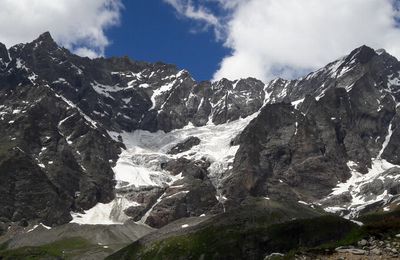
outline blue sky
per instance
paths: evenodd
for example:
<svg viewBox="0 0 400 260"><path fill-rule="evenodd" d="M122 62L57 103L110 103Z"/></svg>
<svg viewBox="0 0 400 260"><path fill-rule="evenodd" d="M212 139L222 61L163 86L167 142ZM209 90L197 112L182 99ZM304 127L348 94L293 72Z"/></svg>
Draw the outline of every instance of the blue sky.
<svg viewBox="0 0 400 260"><path fill-rule="evenodd" d="M217 69L219 63L230 51L222 46L222 42L216 40L212 30L206 29L202 26L191 20L183 17L179 17L172 7L159 0L145 0L135 1L125 0L123 3L125 7L122 13L120 26L109 29L106 33L111 42L105 53L106 57L113 56L121 56L126 55L135 60L139 60L153 62L160 61L175 64L180 68L188 70L196 80L210 80ZM197 32L192 32L194 28Z"/></svg>
<svg viewBox="0 0 400 260"><path fill-rule="evenodd" d="M399 0L192 0L17 0L0 0L0 41L10 47L15 44L29 42L45 31L49 31L57 42L78 55L94 58L101 56L128 56L133 59L151 62L160 61L175 64L180 68L186 69L198 80L219 79L223 77L234 80L239 78L254 77L267 82L278 77L289 79L299 77L313 70L318 69L362 45L367 45L376 49L384 48L395 57L400 58L400 22Z"/></svg>

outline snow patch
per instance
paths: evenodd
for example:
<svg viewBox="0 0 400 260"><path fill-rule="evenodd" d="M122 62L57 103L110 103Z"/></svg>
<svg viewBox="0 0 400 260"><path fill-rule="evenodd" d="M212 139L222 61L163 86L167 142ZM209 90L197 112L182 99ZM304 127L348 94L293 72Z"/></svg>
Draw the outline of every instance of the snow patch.
<svg viewBox="0 0 400 260"><path fill-rule="evenodd" d="M101 95L108 97L112 99L114 99L114 97L109 93L115 92L119 92L117 91L123 90L117 85L112 86L106 85L104 85L99 83L95 81L96 82L92 82L91 85L94 90Z"/></svg>
<svg viewBox="0 0 400 260"><path fill-rule="evenodd" d="M159 88L158 88L153 91L153 95L151 97L152 104L153 104L150 110L155 109L157 104L156 103L156 98L166 92L168 92L172 89L176 82L176 79L168 84L164 85Z"/></svg>
<svg viewBox="0 0 400 260"><path fill-rule="evenodd" d="M118 197L111 202L106 204L102 203L99 203L91 209L84 211L84 213L80 213L72 212L71 214L73 218L72 223L92 225L103 225L118 224L122 224L130 218L123 212L123 209L127 208L131 206L137 206L140 204L128 200L124 197Z"/></svg>
<svg viewBox="0 0 400 260"><path fill-rule="evenodd" d="M294 106L295 109L297 109L299 108L297 107L303 103L305 98L304 98L291 102L292 106Z"/></svg>

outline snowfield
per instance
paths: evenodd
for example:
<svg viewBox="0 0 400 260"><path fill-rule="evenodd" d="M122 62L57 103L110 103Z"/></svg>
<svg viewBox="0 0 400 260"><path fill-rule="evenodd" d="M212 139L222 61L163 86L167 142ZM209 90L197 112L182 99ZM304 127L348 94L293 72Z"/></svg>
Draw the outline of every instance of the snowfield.
<svg viewBox="0 0 400 260"><path fill-rule="evenodd" d="M130 187L137 187L158 186L163 187L170 186L182 176L172 176L168 172L161 169L161 164L169 160L184 157L189 159L198 160L206 158L211 164L209 168L210 176L211 180L217 189L219 184L224 176L223 175L233 162L234 158L239 146L231 146L231 142L258 114L258 112L250 116L220 125L215 125L211 123L201 127L195 127L190 124L182 129L178 129L167 133L160 131L153 133L147 131L139 130L132 132L109 132L109 135L116 140L121 136L126 148L121 154L113 170L115 174L117 196L114 200L107 204L100 203L83 214L73 213L73 223L86 224L123 224L128 218L123 212L124 209L135 205L122 196L118 195L118 189ZM195 146L188 151L175 155L166 154L171 148L192 136L198 137L201 140L199 145ZM139 222L143 224L153 208L151 208ZM163 199L163 195L160 196L158 203Z"/></svg>

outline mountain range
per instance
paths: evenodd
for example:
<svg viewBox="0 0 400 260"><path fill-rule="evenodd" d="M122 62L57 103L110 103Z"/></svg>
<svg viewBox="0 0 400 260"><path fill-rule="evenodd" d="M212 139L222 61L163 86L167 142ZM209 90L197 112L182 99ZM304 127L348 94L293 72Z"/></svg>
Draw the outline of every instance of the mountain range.
<svg viewBox="0 0 400 260"><path fill-rule="evenodd" d="M29 43L16 45L8 49L0 43L0 236L0 241L9 249L25 246L39 246L67 237L82 236L90 241L107 229L105 252L93 258L105 256L136 240L134 244L116 254L113 259L176 259L159 243L180 235L200 236L204 230L224 234L224 227L244 226L251 230L257 227L290 222L287 227L307 226L299 219L312 219L328 221L334 229L326 231L332 235L307 246L340 240L358 225L361 219L372 214L393 214L400 203L400 109L400 62L385 51L362 46L320 69L296 80L275 79L267 84L254 78L196 82L187 71L170 64L133 61L128 57L91 59L77 56L57 45L48 32ZM295 248L274 246L251 233L256 244L245 244L237 258L260 259L278 250L286 252ZM189 249L180 253L183 259L236 259L231 255L215 254L219 248L206 253L186 245ZM153 255L142 248L154 248L155 243L163 255ZM91 229L86 237L79 230ZM96 243L104 244L103 239L97 238ZM339 234L334 233L340 223Z"/></svg>

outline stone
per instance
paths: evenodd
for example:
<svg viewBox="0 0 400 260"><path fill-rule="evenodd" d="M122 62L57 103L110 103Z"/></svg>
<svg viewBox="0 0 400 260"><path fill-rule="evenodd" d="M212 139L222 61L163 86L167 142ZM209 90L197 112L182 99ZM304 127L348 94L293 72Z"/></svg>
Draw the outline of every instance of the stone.
<svg viewBox="0 0 400 260"><path fill-rule="evenodd" d="M371 254L378 255L382 255L382 251L380 249L376 248L371 250Z"/></svg>
<svg viewBox="0 0 400 260"><path fill-rule="evenodd" d="M191 136L182 142L171 148L169 152L168 150L168 154L177 154L188 151L189 150L193 147L200 144L200 139L197 137Z"/></svg>
<svg viewBox="0 0 400 260"><path fill-rule="evenodd" d="M359 243L357 243L358 245L363 247L364 246L368 245L368 241L364 239L361 240L357 242Z"/></svg>
<svg viewBox="0 0 400 260"><path fill-rule="evenodd" d="M350 249L350 250L349 252L354 255L365 255L366 253L366 251L361 249Z"/></svg>
<svg viewBox="0 0 400 260"><path fill-rule="evenodd" d="M336 252L343 253L350 253L356 255L364 255L366 254L366 250L358 249L350 246L347 246L343 247L339 247L335 249Z"/></svg>

